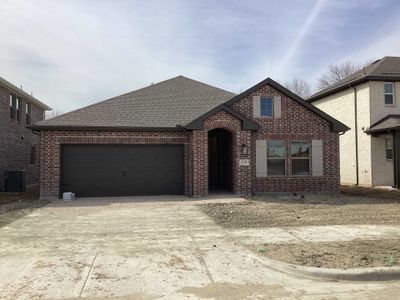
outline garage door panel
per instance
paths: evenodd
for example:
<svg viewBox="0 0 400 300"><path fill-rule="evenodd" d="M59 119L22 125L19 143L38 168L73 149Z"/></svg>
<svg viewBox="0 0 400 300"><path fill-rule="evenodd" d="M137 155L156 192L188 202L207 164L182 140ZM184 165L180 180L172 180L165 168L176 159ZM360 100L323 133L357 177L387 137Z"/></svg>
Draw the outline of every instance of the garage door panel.
<svg viewBox="0 0 400 300"><path fill-rule="evenodd" d="M78 197L89 196L139 195L184 194L184 180L183 145L62 145L61 192L68 191L75 192Z"/></svg>

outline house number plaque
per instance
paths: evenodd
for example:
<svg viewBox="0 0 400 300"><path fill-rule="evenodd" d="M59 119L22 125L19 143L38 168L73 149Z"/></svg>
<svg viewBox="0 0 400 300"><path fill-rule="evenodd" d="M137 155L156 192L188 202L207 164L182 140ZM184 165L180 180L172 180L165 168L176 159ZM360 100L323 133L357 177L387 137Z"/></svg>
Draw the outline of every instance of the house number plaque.
<svg viewBox="0 0 400 300"><path fill-rule="evenodd" d="M248 159L239 159L239 166L250 166L250 160Z"/></svg>

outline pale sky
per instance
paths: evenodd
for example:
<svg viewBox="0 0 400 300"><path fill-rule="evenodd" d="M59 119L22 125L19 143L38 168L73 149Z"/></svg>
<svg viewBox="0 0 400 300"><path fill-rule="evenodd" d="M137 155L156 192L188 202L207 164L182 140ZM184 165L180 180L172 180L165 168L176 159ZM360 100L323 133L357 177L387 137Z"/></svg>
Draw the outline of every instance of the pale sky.
<svg viewBox="0 0 400 300"><path fill-rule="evenodd" d="M158 82L175 76L182 75L237 93L268 77L281 82L288 81L296 77L315 85L317 77L332 63L346 61L362 62L387 56L400 56L400 0L294 0L290 1L254 0L223 1L205 0L150 0L146 1L120 0L0 0L0 76L17 85L60 112L65 112Z"/></svg>

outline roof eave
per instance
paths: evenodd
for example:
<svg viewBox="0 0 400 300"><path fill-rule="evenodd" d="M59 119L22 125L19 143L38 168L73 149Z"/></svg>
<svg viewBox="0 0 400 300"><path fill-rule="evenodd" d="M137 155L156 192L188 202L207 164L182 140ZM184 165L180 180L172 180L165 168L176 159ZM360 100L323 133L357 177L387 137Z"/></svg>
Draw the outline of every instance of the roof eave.
<svg viewBox="0 0 400 300"><path fill-rule="evenodd" d="M400 126L396 126L394 127L385 128L379 129L369 129L365 131L368 134L386 134L396 130L399 130L400 128Z"/></svg>
<svg viewBox="0 0 400 300"><path fill-rule="evenodd" d="M325 91L325 92L318 93L305 100L310 103L320 100L322 98L329 96L333 94L347 89L368 81L395 81L400 80L400 76L366 76L347 83L339 86L330 90Z"/></svg>
<svg viewBox="0 0 400 300"><path fill-rule="evenodd" d="M193 121L187 124L187 125L183 127L188 130L200 130L203 128L203 124L204 120L222 110L233 116L241 121L243 130L248 130L255 131L259 130L260 126L259 124L247 118L224 104L222 104L209 111Z"/></svg>
<svg viewBox="0 0 400 300"><path fill-rule="evenodd" d="M19 88L13 84L4 79L5 78L0 77L0 83L4 85L5 87L10 89L14 92L17 93L23 97L28 99L29 101L45 110L46 111L50 111L53 109L36 98Z"/></svg>
<svg viewBox="0 0 400 300"><path fill-rule="evenodd" d="M267 84L271 86L287 96L288 97L294 100L301 105L310 110L317 115L325 120L330 123L331 127L331 131L336 132L345 132L351 129L346 125L335 119L316 107L306 101L297 95L281 85L270 78L264 80L245 91L229 100L224 104L231 106L236 102L246 97L255 91Z"/></svg>
<svg viewBox="0 0 400 300"><path fill-rule="evenodd" d="M34 125L26 127L34 131L125 131L130 132L134 131L137 132L143 131L148 132L180 132L185 130L182 126L170 127L142 127L120 126L63 126L41 125Z"/></svg>

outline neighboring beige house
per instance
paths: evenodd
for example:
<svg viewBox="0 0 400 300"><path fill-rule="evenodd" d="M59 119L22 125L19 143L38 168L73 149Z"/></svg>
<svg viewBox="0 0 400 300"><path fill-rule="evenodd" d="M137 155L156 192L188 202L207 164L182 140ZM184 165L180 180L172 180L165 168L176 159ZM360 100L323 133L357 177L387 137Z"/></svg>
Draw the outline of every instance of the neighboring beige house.
<svg viewBox="0 0 400 300"><path fill-rule="evenodd" d="M353 184L365 186L387 186L400 187L400 57L384 57L370 65L312 96L308 101L320 109L348 126L352 129L340 137L341 183L346 184Z"/></svg>

